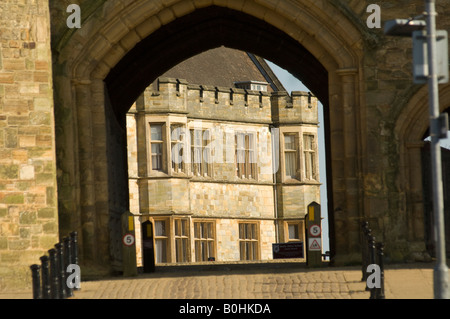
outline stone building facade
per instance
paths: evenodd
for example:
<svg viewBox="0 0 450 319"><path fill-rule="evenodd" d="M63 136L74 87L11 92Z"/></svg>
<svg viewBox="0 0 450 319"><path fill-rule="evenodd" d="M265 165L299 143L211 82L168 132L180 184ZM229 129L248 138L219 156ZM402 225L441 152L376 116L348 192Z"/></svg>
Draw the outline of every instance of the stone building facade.
<svg viewBox="0 0 450 319"><path fill-rule="evenodd" d="M268 83L254 82L261 91L231 87L220 87L192 84L182 79L170 78L159 78L156 83L149 87L131 108L127 116L130 210L136 217L136 225L149 220L154 224L155 262L203 262L212 257L217 261L260 260L272 259L272 244L280 242L304 241L304 218L309 204L314 201L320 203L317 136L318 130L317 98L306 92L292 92L292 97L283 91L267 92ZM136 227L138 266L141 265L140 227ZM241 87L246 83L235 83Z"/></svg>
<svg viewBox="0 0 450 319"><path fill-rule="evenodd" d="M330 224L330 248L332 265L361 263L360 221L369 220L376 238L384 242L386 260L392 262L426 260L428 231L422 161L423 138L429 127L427 86L412 83L412 39L386 36L381 28L371 28L367 24L369 3L380 5L380 27L388 20L418 16L424 11L424 1L299 0L295 1L271 0L1 0L0 5L0 284L0 290L30 286L29 265L71 231L79 231L80 257L84 271L105 274L110 273L114 260L111 251L120 240L115 232L118 216L129 208L128 192L123 192L128 186L126 159L126 113L149 84L171 67L201 52L223 45L254 53L276 63L300 79L323 104L327 163L328 213ZM450 30L450 7L447 1L437 2L437 29ZM69 28L67 7L72 4L80 4L81 28ZM450 107L450 84L441 84L439 90L441 112Z"/></svg>

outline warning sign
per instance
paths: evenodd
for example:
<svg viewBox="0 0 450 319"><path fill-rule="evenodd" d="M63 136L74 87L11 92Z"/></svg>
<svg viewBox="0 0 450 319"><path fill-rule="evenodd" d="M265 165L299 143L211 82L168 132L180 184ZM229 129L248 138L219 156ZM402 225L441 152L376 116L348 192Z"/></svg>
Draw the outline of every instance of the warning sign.
<svg viewBox="0 0 450 319"><path fill-rule="evenodd" d="M319 238L309 238L308 243L308 250L311 251L321 251L321 239Z"/></svg>

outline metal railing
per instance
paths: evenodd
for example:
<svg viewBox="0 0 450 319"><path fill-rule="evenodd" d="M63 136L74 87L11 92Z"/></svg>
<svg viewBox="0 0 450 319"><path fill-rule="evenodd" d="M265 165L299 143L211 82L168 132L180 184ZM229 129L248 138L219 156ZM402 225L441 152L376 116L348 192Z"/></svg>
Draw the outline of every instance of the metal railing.
<svg viewBox="0 0 450 319"><path fill-rule="evenodd" d="M33 299L65 299L73 296L73 290L78 290L79 288L75 287L71 288L67 281L69 278L67 269L69 265L78 265L78 237L77 232L72 232L69 237L65 237L62 242L55 244L55 248L48 250L48 256L44 255L40 257L41 265L35 264L30 266L32 274Z"/></svg>
<svg viewBox="0 0 450 319"><path fill-rule="evenodd" d="M370 292L370 299L385 299L384 282L384 265L383 261L384 255L384 243L380 242L376 242L371 230L367 221L363 221L361 225L362 231L362 278L361 280L366 282L366 290ZM368 269L370 265L377 265L379 273L379 287L369 287L368 282L369 276Z"/></svg>

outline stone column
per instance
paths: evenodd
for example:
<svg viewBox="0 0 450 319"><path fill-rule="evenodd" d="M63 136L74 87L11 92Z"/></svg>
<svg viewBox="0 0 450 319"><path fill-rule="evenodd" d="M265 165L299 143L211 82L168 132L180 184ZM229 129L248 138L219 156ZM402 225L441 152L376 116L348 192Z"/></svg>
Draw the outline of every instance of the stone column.
<svg viewBox="0 0 450 319"><path fill-rule="evenodd" d="M92 129L92 114L90 106L90 101L91 97L90 90L91 80L73 80L72 83L75 93L77 124L78 150L79 176L78 175L79 183L81 228L80 245L80 255L82 261L91 261L95 260L96 251L95 228L95 203L94 158L93 154L94 140Z"/></svg>
<svg viewBox="0 0 450 319"><path fill-rule="evenodd" d="M361 173L358 150L359 143L358 139L360 132L358 131L357 118L357 96L356 83L357 69L353 68L337 69L335 79L340 85L340 92L339 96L332 96L332 101L340 106L337 113L333 116L339 115L339 118L332 119L337 127L341 128L340 135L340 144L331 146L333 151L332 157L338 154L340 160L339 167L333 166L333 175L337 174L341 177L337 180L333 180L333 189L338 190L334 196L336 229L335 230L337 255L346 262L353 261L360 257L359 246L359 222L364 213L362 210L362 191L359 177ZM332 139L331 143L334 143L334 137L339 131L336 127L332 127ZM330 105L330 112L332 112L333 105ZM341 123L337 123L340 119Z"/></svg>

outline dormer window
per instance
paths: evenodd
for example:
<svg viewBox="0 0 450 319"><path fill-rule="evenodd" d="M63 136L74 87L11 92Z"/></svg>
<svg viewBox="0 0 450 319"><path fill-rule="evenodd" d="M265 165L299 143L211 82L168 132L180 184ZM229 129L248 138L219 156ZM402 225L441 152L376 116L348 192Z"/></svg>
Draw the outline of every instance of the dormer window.
<svg viewBox="0 0 450 319"><path fill-rule="evenodd" d="M236 88L244 89L249 90L258 91L267 92L267 88L268 84L267 82L255 81L245 81L241 82L236 82L234 83Z"/></svg>

